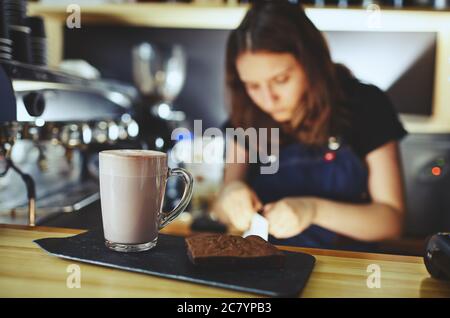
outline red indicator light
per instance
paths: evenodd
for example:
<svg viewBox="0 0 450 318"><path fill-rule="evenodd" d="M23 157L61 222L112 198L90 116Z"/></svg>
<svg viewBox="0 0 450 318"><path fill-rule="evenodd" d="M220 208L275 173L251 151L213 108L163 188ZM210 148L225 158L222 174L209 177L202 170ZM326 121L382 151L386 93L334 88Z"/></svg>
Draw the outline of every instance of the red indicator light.
<svg viewBox="0 0 450 318"><path fill-rule="evenodd" d="M442 172L441 168L436 166L431 169L431 173L435 176L440 176Z"/></svg>
<svg viewBox="0 0 450 318"><path fill-rule="evenodd" d="M327 161L332 161L334 160L336 156L334 152L327 152L326 154L325 152L324 159Z"/></svg>

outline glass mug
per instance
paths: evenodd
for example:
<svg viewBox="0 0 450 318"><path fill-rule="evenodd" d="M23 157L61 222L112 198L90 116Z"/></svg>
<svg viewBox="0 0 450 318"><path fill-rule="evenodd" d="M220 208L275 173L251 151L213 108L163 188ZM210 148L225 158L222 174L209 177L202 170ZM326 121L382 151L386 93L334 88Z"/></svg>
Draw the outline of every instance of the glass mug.
<svg viewBox="0 0 450 318"><path fill-rule="evenodd" d="M100 190L102 217L105 243L108 248L121 252L138 252L148 250L156 246L159 231L174 220L179 214L185 210L191 199L193 190L193 178L189 172L181 168L169 169L167 163L167 155L162 152L147 150L121 150L100 151L99 156ZM170 213L162 212L163 201L167 180L170 176L180 176L186 185L180 202Z"/></svg>

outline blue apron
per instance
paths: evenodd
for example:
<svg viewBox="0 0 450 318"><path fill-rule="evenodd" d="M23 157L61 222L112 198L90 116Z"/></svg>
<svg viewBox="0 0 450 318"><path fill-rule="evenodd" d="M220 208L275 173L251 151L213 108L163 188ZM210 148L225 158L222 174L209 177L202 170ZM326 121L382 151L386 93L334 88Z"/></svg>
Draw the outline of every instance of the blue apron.
<svg viewBox="0 0 450 318"><path fill-rule="evenodd" d="M296 142L285 146L280 149L278 158L279 162L279 171L274 174L260 174L260 164L251 164L248 179L249 184L264 204L276 201L286 197L295 196L313 196L337 201L357 203L365 203L370 202L368 191L368 169L363 161L346 143L342 142L331 148L327 147L309 147ZM324 228L312 225L297 236L286 239L276 239L270 235L269 240L273 244L318 248L356 250L361 251L374 251L376 244L361 242L348 239Z"/></svg>

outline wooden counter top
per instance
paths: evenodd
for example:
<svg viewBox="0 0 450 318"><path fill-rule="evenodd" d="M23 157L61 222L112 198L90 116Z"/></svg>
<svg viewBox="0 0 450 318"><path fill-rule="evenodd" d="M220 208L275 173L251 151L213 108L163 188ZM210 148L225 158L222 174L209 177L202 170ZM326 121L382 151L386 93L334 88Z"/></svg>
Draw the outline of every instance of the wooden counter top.
<svg viewBox="0 0 450 318"><path fill-rule="evenodd" d="M67 267L75 262L51 256L37 246L32 240L49 237L66 237L83 231L58 228L17 226L17 225L0 225L0 297L253 297L255 295L183 282L81 263L77 263L81 270L81 288L66 288L66 281L68 276ZM301 296L306 297L450 297L450 283L430 278L420 257L400 256L287 247L282 249L312 253L317 260L314 270ZM381 269L381 288L368 288L366 282L369 274L366 268L371 264L377 264ZM183 233L183 226L175 222L164 229L165 233Z"/></svg>

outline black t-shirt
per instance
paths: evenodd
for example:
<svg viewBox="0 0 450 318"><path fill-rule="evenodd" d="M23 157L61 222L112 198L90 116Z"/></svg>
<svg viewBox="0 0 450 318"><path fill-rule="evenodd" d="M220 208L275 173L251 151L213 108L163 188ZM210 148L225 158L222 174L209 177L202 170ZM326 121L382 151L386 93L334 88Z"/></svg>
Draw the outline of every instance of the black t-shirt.
<svg viewBox="0 0 450 318"><path fill-rule="evenodd" d="M390 141L399 140L404 137L407 133L399 119L396 111L392 103L386 94L376 86L362 83L356 80L351 80L346 83L345 88L347 94L348 100L346 107L348 107L350 124L343 136L345 140L362 159L369 153ZM225 122L222 128L233 128L229 120Z"/></svg>
<svg viewBox="0 0 450 318"><path fill-rule="evenodd" d="M399 140L404 137L407 133L399 119L396 110L387 95L376 86L362 83L355 80L346 85L347 95L349 99L348 107L350 111L350 126L345 137L358 155L363 158L369 153L390 141Z"/></svg>

